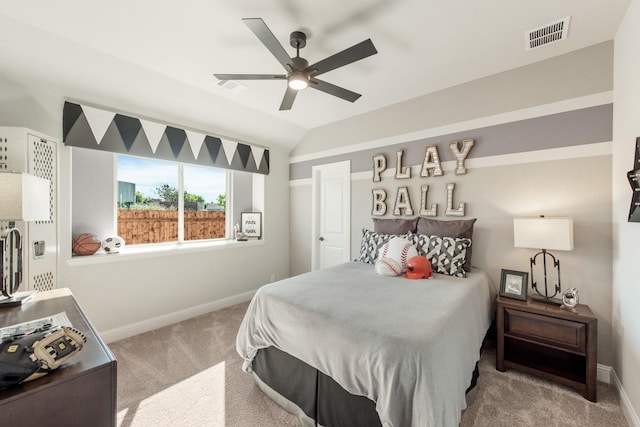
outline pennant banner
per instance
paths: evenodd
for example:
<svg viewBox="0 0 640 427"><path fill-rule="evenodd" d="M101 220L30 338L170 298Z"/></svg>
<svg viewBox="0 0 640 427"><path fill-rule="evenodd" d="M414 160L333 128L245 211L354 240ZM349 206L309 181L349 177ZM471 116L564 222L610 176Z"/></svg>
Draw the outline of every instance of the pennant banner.
<svg viewBox="0 0 640 427"><path fill-rule="evenodd" d="M185 163L264 174L269 175L269 149L231 141L189 130L180 129L172 126L78 104L66 101L64 105L63 114L63 141L66 145L165 160L177 161Z"/></svg>

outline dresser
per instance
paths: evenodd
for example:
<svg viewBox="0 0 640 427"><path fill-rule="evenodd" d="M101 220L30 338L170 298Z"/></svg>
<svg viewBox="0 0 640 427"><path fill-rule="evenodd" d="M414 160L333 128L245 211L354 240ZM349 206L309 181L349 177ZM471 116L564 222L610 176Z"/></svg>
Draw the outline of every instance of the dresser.
<svg viewBox="0 0 640 427"><path fill-rule="evenodd" d="M70 427L111 427L116 425L117 360L94 329L71 293L68 289L56 289L37 293L32 300L19 307L0 309L0 328L65 312L73 327L83 332L87 340L82 350L59 368L40 378L25 383L0 390L0 425L25 427L59 426Z"/></svg>

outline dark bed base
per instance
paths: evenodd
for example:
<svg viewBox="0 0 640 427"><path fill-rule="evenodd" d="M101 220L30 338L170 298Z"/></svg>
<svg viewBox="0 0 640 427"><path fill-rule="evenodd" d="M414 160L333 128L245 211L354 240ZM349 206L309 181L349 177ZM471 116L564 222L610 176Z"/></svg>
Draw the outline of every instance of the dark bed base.
<svg viewBox="0 0 640 427"><path fill-rule="evenodd" d="M346 391L330 377L287 353L273 347L259 350L252 364L253 371L266 385L286 399L298 406L309 418L315 420L316 424L327 427L355 427L360 426L373 427L382 426L374 402L363 396L354 395ZM479 374L477 362L472 377L471 384L467 390L467 394L475 388Z"/></svg>

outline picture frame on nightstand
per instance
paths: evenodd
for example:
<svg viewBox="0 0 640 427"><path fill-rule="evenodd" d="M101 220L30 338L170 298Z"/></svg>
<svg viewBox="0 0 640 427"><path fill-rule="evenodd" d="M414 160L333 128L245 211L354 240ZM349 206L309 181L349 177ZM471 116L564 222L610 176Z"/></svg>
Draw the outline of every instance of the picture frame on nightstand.
<svg viewBox="0 0 640 427"><path fill-rule="evenodd" d="M527 300L528 282L528 274L529 273L505 269L501 269L501 278L499 295L505 297L526 301Z"/></svg>

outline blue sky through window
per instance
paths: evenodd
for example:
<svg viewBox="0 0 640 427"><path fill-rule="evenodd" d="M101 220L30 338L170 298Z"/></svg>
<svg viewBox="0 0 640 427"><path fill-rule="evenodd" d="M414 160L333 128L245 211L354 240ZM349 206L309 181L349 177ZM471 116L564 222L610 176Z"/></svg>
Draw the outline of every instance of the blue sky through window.
<svg viewBox="0 0 640 427"><path fill-rule="evenodd" d="M175 188L178 188L178 165L172 162L146 159L119 155L117 159L117 181L131 182L136 184L136 191L141 192L145 197L158 198L155 189L163 184L167 184ZM206 202L217 202L217 196L226 192L226 170L190 165L184 165L185 192L202 196Z"/></svg>

